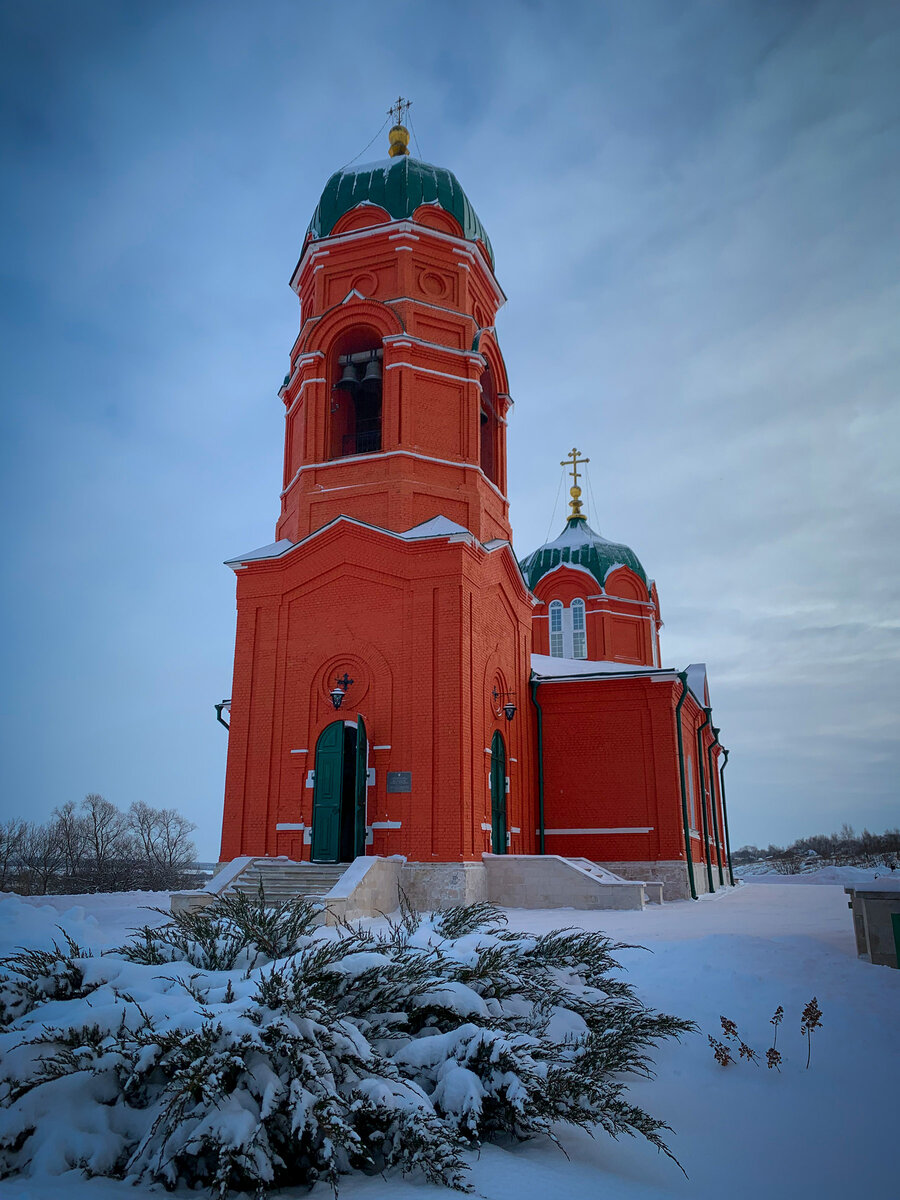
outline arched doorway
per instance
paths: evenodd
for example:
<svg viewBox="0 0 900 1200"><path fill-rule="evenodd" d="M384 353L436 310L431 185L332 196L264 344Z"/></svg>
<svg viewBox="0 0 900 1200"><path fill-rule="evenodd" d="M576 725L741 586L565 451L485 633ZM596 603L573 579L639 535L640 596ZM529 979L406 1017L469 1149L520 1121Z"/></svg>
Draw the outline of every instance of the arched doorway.
<svg viewBox="0 0 900 1200"><path fill-rule="evenodd" d="M367 740L364 719L359 715L356 722L339 720L332 723L320 734L316 745L311 858L317 862L349 862L365 852L367 767Z"/></svg>
<svg viewBox="0 0 900 1200"><path fill-rule="evenodd" d="M507 850L506 776L506 756L503 738L500 732L496 731L493 736L491 746L490 788L491 794L491 849L494 854L504 854Z"/></svg>

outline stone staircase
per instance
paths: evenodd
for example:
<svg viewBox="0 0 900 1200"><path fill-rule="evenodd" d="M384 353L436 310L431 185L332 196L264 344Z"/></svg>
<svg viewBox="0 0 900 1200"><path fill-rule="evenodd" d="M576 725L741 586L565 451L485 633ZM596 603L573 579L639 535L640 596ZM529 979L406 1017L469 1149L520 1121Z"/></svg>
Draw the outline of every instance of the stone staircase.
<svg viewBox="0 0 900 1200"><path fill-rule="evenodd" d="M249 896L257 896L261 883L266 899L275 903L300 898L312 901L323 899L345 872L349 864L332 864L298 863L286 860L259 858L252 861L226 888L225 892L240 892Z"/></svg>
<svg viewBox="0 0 900 1200"><path fill-rule="evenodd" d="M566 860L580 869L586 871L593 877L605 882L623 882L623 877L616 874L601 865L583 857L571 857ZM658 882L642 881L647 902L658 904L663 904L663 884Z"/></svg>

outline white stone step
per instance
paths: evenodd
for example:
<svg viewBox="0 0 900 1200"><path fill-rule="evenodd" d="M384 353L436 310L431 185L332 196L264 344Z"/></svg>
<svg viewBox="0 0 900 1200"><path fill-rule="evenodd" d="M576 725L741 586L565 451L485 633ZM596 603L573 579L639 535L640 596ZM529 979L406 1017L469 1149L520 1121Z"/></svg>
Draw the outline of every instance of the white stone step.
<svg viewBox="0 0 900 1200"><path fill-rule="evenodd" d="M277 860L255 859L234 879L226 890L252 896L258 893L261 884L265 897L275 903L296 898L319 900L325 896L343 874L349 864L324 864L294 863Z"/></svg>

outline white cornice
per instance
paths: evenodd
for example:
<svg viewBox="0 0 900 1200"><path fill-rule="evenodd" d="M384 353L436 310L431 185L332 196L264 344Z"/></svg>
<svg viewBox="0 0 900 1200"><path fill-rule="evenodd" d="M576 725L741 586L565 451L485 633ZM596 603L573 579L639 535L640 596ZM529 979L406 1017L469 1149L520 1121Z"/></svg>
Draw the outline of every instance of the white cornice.
<svg viewBox="0 0 900 1200"><path fill-rule="evenodd" d="M491 267L480 252L473 251L470 239L443 232L408 220L386 222L341 234L328 236L312 240L302 253L290 280L290 287L297 292L297 281L307 259L326 255L335 247L381 235L390 227L394 233L389 234L389 240L395 240L405 235L419 241L431 239L452 245L457 253L469 256L479 263L493 290L500 308L506 302L507 297L498 283Z"/></svg>
<svg viewBox="0 0 900 1200"><path fill-rule="evenodd" d="M399 532L386 529L347 515L341 514L297 542L290 544L286 538L263 549L275 551L266 555L261 555L257 552L250 552L245 556L226 560L225 565L229 566L236 572L256 563L280 561L301 547L305 546L342 522L377 533L406 544L414 544L430 541L445 541L449 544L465 544L479 548L487 554L506 550L518 568L510 542L504 539L494 539L488 543L481 543L475 535L468 530L444 531L437 533L424 533L416 538L409 535L414 531ZM518 572L526 592L527 585Z"/></svg>
<svg viewBox="0 0 900 1200"><path fill-rule="evenodd" d="M408 450L396 450L385 452L350 456L303 465L297 469L292 479L279 495L283 497L288 493L303 473L310 470L328 468L340 465L345 466L349 463L384 459L395 457L406 457L478 472L486 484L506 503L508 499L493 482L487 478L480 466L462 461L447 460Z"/></svg>

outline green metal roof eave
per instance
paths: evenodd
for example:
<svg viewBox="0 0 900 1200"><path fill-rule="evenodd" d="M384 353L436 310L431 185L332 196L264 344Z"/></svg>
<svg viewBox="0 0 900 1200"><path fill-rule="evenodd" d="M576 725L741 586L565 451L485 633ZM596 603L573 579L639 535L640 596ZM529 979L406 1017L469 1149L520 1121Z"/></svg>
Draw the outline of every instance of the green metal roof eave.
<svg viewBox="0 0 900 1200"><path fill-rule="evenodd" d="M493 268L494 256L490 240L478 216L454 174L446 168L437 167L408 156L354 170L337 171L327 182L306 232L316 239L328 236L341 217L362 203L370 203L383 207L394 220L408 219L421 204L435 204L458 220L466 239L483 241Z"/></svg>

